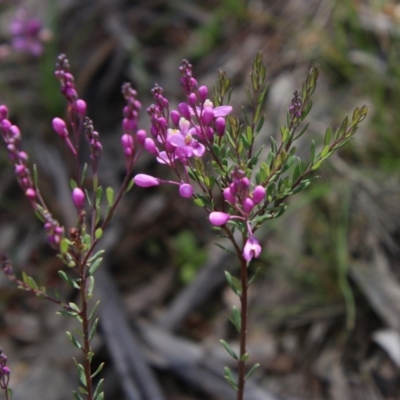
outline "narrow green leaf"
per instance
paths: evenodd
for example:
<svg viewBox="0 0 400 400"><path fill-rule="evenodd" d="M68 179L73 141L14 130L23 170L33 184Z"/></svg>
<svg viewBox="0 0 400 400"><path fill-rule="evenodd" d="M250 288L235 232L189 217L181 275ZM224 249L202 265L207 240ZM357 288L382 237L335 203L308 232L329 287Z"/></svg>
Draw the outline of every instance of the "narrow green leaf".
<svg viewBox="0 0 400 400"><path fill-rule="evenodd" d="M87 299L89 299L93 297L94 283L95 283L94 278L92 275L90 277L89 275L88 286Z"/></svg>
<svg viewBox="0 0 400 400"><path fill-rule="evenodd" d="M103 361L98 367L96 370L91 376L92 379L100 373L103 368L105 364ZM104 381L104 379L101 379L99 382L99 386L101 381ZM101 390L101 386L100 389L98 390ZM97 389L99 387L98 385Z"/></svg>
<svg viewBox="0 0 400 400"><path fill-rule="evenodd" d="M113 204L114 200L114 191L111 187L107 187L106 190L106 197L108 206L111 208Z"/></svg>
<svg viewBox="0 0 400 400"><path fill-rule="evenodd" d="M101 392L104 381L104 379L101 379L98 383L93 395L94 400L96 400L100 397L97 397L103 392ZM97 370L91 377L92 378L97 375L97 374L102 368L104 364L105 363L102 363Z"/></svg>
<svg viewBox="0 0 400 400"><path fill-rule="evenodd" d="M225 274L228 284L235 294L240 297L242 292L241 285L240 281L235 277L231 275L228 271L225 271Z"/></svg>
<svg viewBox="0 0 400 400"><path fill-rule="evenodd" d="M80 364L79 363L77 367L78 371L78 375L79 379L82 384L84 388L84 393L87 393L86 390L87 385L86 380L86 378L83 366Z"/></svg>
<svg viewBox="0 0 400 400"><path fill-rule="evenodd" d="M233 324L238 332L240 332L241 328L241 317L239 309L235 306L233 306L232 309L230 320Z"/></svg>
<svg viewBox="0 0 400 400"><path fill-rule="evenodd" d="M75 400L83 400L83 399L80 394L79 394L75 391L72 392Z"/></svg>
<svg viewBox="0 0 400 400"><path fill-rule="evenodd" d="M71 311L63 309L58 311L57 310L56 314L70 317L77 317L78 315L78 313L74 311Z"/></svg>
<svg viewBox="0 0 400 400"><path fill-rule="evenodd" d="M99 304L100 304L100 300L98 300L94 306L88 318L90 320L92 319L94 315Z"/></svg>
<svg viewBox="0 0 400 400"><path fill-rule="evenodd" d="M261 364L257 363L252 366L252 367L248 372L245 377L245 380L249 379L260 365Z"/></svg>
<svg viewBox="0 0 400 400"><path fill-rule="evenodd" d="M88 259L88 263L91 263L101 256L101 255L106 251L102 249L102 250L97 251L95 254Z"/></svg>
<svg viewBox="0 0 400 400"><path fill-rule="evenodd" d="M134 181L135 180L131 179L124 193L125 193L125 194L131 190L134 185Z"/></svg>
<svg viewBox="0 0 400 400"><path fill-rule="evenodd" d="M80 309L79 308L75 303L71 302L67 304L69 305L69 307L73 309L75 311L79 313L80 313Z"/></svg>
<svg viewBox="0 0 400 400"><path fill-rule="evenodd" d="M66 332L66 333L68 337L71 342L77 349L81 350L82 348L82 346L73 335L71 332L67 331Z"/></svg>
<svg viewBox="0 0 400 400"><path fill-rule="evenodd" d="M100 257L89 267L88 274L89 276L94 274L99 267L103 259L104 258Z"/></svg>
<svg viewBox="0 0 400 400"><path fill-rule="evenodd" d="M35 164L33 164L33 182L35 187L37 188L38 186L38 174L37 165Z"/></svg>
<svg viewBox="0 0 400 400"><path fill-rule="evenodd" d="M90 342L93 338L96 332L99 319L97 317L93 324L90 330L89 335L89 340Z"/></svg>
<svg viewBox="0 0 400 400"><path fill-rule="evenodd" d="M238 361L239 359L235 352L233 350L230 346L225 340L221 339L220 338L220 342L231 357Z"/></svg>
<svg viewBox="0 0 400 400"><path fill-rule="evenodd" d="M229 385L236 391L238 390L238 386L234 377L229 367L224 367L224 376Z"/></svg>
<svg viewBox="0 0 400 400"><path fill-rule="evenodd" d="M103 192L103 188L100 186L99 186L96 191L96 206L97 208L100 204L102 199Z"/></svg>

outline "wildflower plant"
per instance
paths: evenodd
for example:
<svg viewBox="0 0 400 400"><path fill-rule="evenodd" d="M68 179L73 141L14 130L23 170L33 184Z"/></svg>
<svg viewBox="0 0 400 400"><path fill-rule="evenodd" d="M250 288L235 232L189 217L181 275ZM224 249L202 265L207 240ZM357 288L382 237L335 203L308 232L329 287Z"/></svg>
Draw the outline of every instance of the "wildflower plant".
<svg viewBox="0 0 400 400"><path fill-rule="evenodd" d="M305 189L310 183L314 172L341 147L350 140L367 114L367 107L355 108L351 120L346 117L339 128L334 131L329 127L325 132L323 148L317 151L315 143L311 141L310 159L306 162L297 157L295 143L306 131L307 126L299 127L312 108L312 96L317 85L318 71L317 66L311 66L301 91L295 91L288 110L286 123L281 127L279 140L270 137L270 142L257 149L255 141L262 129L264 122L263 109L267 93L266 69L261 52L254 59L250 75L251 85L246 91L251 111L245 112L243 121L232 115L232 107L228 105L231 91L230 80L222 70L213 94L193 77L191 64L184 60L180 68L181 78L180 82L186 97L185 101L179 104L176 110L170 110L168 100L164 97L162 88L156 86L152 91L155 102L147 110L151 120L150 135L142 140L145 150L155 156L158 162L173 170L176 180L165 180L145 174L139 174L134 177L135 184L144 187L171 184L179 186L179 195L185 198L193 198L194 202L205 209L213 226L232 243L235 255L240 265L240 276L236 277L226 270L225 275L230 287L240 300L240 309L233 305L230 319L238 332L240 345L238 354L226 341L221 340L222 345L237 363L238 376L234 375L230 368L225 367L225 378L237 393L237 400L243 400L245 383L257 368L258 363L246 369L246 362L249 357L246 347L248 308L248 288L257 273L250 274L249 267L252 260L260 256L262 247L255 234L262 224L279 217L285 212L288 198Z"/></svg>
<svg viewBox="0 0 400 400"><path fill-rule="evenodd" d="M52 122L52 128L63 142L74 161L75 169L71 184L71 197L76 210L76 225L66 228L55 219L40 193L37 169L30 166L28 154L22 149L22 135L18 127L9 121L7 107L0 104L0 132L3 138L19 184L35 213L42 223L49 243L66 267L58 272L65 283L79 292L80 303L64 302L56 296L52 296L31 277L23 273L21 278L17 277L8 258L4 256L2 265L5 275L22 289L58 304L61 314L78 319L81 327L77 332L67 332L69 339L82 353L82 363L75 361L80 382L78 391L73 392L75 399L97 400L104 398L101 379L95 388L93 378L101 371L103 364L94 372L91 367L93 352L91 345L98 323L95 304L91 302L95 282L94 275L101 263L104 251L96 248L124 193L134 184L144 188L164 184L177 185L180 196L204 208L212 225L231 242L240 268L239 277L225 270L225 276L230 287L240 300L240 309L234 306L230 318L239 335L240 346L238 354L226 341L221 340L222 345L237 363L237 376L225 366L225 378L237 393L237 400L243 400L245 383L259 365L247 366L248 355L246 345L248 310L248 289L256 274L249 271L251 262L262 254L262 245L256 235L261 225L285 213L288 198L309 186L314 171L337 150L350 140L367 113L367 107L356 108L350 120L346 117L339 128L334 131L330 128L326 129L323 147L319 151L311 140L310 160L305 162L296 156L295 141L305 133L307 126L300 127L312 107L311 97L317 84L318 70L314 65L309 71L301 91L295 91L287 113L287 122L281 127L279 140L270 137L270 141L257 149L255 142L264 125L263 109L267 93L266 70L261 52L254 59L250 76L251 85L246 91L250 107L241 120L232 115L233 108L228 105L231 92L230 78L222 70L213 93L193 77L191 64L184 59L179 70L185 98L175 109L171 109L169 100L164 96L162 88L156 85L152 91L154 102L147 110L150 120L149 132L138 128L138 117L141 106L135 90L128 84L123 85L122 92L126 102L123 113L121 142L126 165L126 174L117 194L110 188L105 189L106 209L101 208L104 191L99 182L98 169L102 151L102 146L99 134L86 114L86 103L78 96L68 62L64 55L59 56L55 74L67 103L66 118L55 117ZM150 153L158 162L171 170L176 178L168 180L141 173L132 178L133 167L142 151ZM0 384L8 399L12 397L8 386L10 372L0 354ZM83 135L90 150L90 165L79 163Z"/></svg>
<svg viewBox="0 0 400 400"><path fill-rule="evenodd" d="M40 193L36 166L30 167L28 154L22 149L22 135L18 127L12 124L8 118L8 108L4 105L0 105L0 131L6 145L9 159L14 166L16 178L37 217L42 223L49 244L55 251L66 267L58 272L61 278L67 285L79 292L80 304L63 302L59 297L48 294L45 287L39 286L33 278L22 272L21 279L16 276L10 260L4 256L2 265L5 275L21 289L32 293L37 296L58 304L60 308L59 314L76 318L82 327L76 332L67 332L70 342L82 352L83 363L75 361L80 382L79 390L72 393L76 399L100 400L104 397L101 379L95 388L92 379L102 370L102 363L96 371L92 371L91 362L94 354L91 345L98 323L96 316L97 303L91 304L95 282L94 275L101 263L104 251L96 248L100 239L124 193L132 186L132 170L140 152L136 144L141 131L136 128L141 105L137 98L137 92L128 84L124 84L122 90L126 105L123 110L123 134L121 138L122 150L126 165L125 177L117 193L110 187L106 188L105 193L107 205L106 210L102 210L101 205L104 192L99 182L98 167L102 151L102 146L98 132L94 130L93 123L86 115L86 103L78 95L66 55L60 55L56 67L55 75L61 86L61 92L67 101L66 119L55 117L52 122L52 128L64 143L74 161L75 169L74 176L70 181L72 201L76 210L76 223L74 227L64 227L52 214ZM86 139L90 152L90 163L82 165L79 160L81 148L82 136ZM7 376L4 368L2 378L8 385L9 369ZM91 186L86 187L85 182L90 175ZM7 388L5 383L1 386Z"/></svg>

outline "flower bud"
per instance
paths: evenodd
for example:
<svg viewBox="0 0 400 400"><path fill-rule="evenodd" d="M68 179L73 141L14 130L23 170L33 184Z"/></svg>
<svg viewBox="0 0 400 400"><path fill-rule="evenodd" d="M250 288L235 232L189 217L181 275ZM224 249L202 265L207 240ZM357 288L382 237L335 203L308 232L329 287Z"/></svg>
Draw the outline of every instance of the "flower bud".
<svg viewBox="0 0 400 400"><path fill-rule="evenodd" d="M228 187L223 190L223 196L226 201L233 205L236 201L236 199L232 192L230 187Z"/></svg>
<svg viewBox="0 0 400 400"><path fill-rule="evenodd" d="M228 222L231 217L229 214L222 212L211 212L209 216L209 219L212 224L216 226L221 226Z"/></svg>
<svg viewBox="0 0 400 400"><path fill-rule="evenodd" d="M190 120L191 118L191 116L188 104L183 102L178 105L179 114L180 113L185 119Z"/></svg>
<svg viewBox="0 0 400 400"><path fill-rule="evenodd" d="M208 89L207 87L203 85L204 86L200 86L198 90L200 99L200 100L203 104L204 102L207 98L208 93Z"/></svg>
<svg viewBox="0 0 400 400"><path fill-rule="evenodd" d="M192 197L193 193L193 189L191 185L186 183L184 183L180 185L179 190L180 196L184 198L188 198Z"/></svg>
<svg viewBox="0 0 400 400"><path fill-rule="evenodd" d="M134 183L137 185L141 187L146 187L157 186L160 184L160 180L152 176L144 174L137 174L133 179Z"/></svg>
<svg viewBox="0 0 400 400"><path fill-rule="evenodd" d="M188 97L188 101L189 105L193 107L195 106L197 101L197 97L195 93L190 93L190 95Z"/></svg>
<svg viewBox="0 0 400 400"><path fill-rule="evenodd" d="M53 119L52 124L53 128L60 137L64 139L68 137L68 131L67 131L65 122L60 118L57 117Z"/></svg>
<svg viewBox="0 0 400 400"><path fill-rule="evenodd" d="M221 117L217 117L215 121L215 125L216 131L218 136L223 136L225 132L226 123L225 118Z"/></svg>
<svg viewBox="0 0 400 400"><path fill-rule="evenodd" d="M203 111L201 117L202 123L206 125L210 125L214 119L214 113L212 108L208 107L205 107Z"/></svg>
<svg viewBox="0 0 400 400"><path fill-rule="evenodd" d="M85 101L81 99L78 99L76 102L76 107L78 114L82 117L84 117L86 113L87 106Z"/></svg>
<svg viewBox="0 0 400 400"><path fill-rule="evenodd" d="M158 155L158 153L159 153L154 141L152 138L146 138L144 142L144 147L149 153L154 155Z"/></svg>
<svg viewBox="0 0 400 400"><path fill-rule="evenodd" d="M139 144L143 145L147 136L147 134L145 130L143 129L139 129L136 133L136 137Z"/></svg>
<svg viewBox="0 0 400 400"><path fill-rule="evenodd" d="M26 197L30 200L35 200L36 196L36 191L32 188L28 188L25 192Z"/></svg>
<svg viewBox="0 0 400 400"><path fill-rule="evenodd" d="M72 195L72 199L75 206L78 210L80 210L84 207L85 201L85 195L83 191L83 190L78 187L77 187L73 189Z"/></svg>
<svg viewBox="0 0 400 400"><path fill-rule="evenodd" d="M180 118L180 115L178 111L174 110L172 110L170 114L172 122L176 128L178 126Z"/></svg>
<svg viewBox="0 0 400 400"><path fill-rule="evenodd" d="M266 191L264 187L260 185L256 186L253 192L253 201L255 205L263 201L266 195Z"/></svg>
<svg viewBox="0 0 400 400"><path fill-rule="evenodd" d="M246 213L250 213L254 207L254 204L252 200L248 196L243 202L243 211Z"/></svg>
<svg viewBox="0 0 400 400"><path fill-rule="evenodd" d="M8 115L8 110L7 106L4 105L0 105L0 121L6 119Z"/></svg>

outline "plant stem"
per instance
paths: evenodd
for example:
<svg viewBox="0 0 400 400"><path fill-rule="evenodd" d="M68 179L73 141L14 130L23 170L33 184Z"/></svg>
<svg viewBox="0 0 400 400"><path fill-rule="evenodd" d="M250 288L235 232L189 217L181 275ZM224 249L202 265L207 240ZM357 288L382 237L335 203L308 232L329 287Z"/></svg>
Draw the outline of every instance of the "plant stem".
<svg viewBox="0 0 400 400"><path fill-rule="evenodd" d="M89 336L89 329L88 308L87 290L86 288L87 284L86 279L86 268L83 267L82 269L80 289L81 299L81 313L80 315L82 319L83 346L82 350L85 358L84 363L84 369L86 380L87 400L93 400L93 394L91 372L91 350Z"/></svg>
<svg viewBox="0 0 400 400"><path fill-rule="evenodd" d="M245 364L246 344L247 328L248 306L248 279L247 262L241 255L240 259L241 265L241 280L242 292L240 297L241 305L241 318L240 341L240 352L238 364L238 381L237 400L243 400L245 383Z"/></svg>

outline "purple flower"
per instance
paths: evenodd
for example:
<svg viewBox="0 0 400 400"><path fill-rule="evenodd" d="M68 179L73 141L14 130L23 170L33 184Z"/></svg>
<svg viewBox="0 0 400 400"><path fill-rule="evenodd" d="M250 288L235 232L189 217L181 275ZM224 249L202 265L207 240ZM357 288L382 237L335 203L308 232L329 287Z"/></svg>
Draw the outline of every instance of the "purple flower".
<svg viewBox="0 0 400 400"><path fill-rule="evenodd" d="M249 262L254 258L258 258L261 252L261 246L258 241L255 237L254 235L250 235L250 236L246 242L246 243L243 250L243 256L245 260Z"/></svg>
<svg viewBox="0 0 400 400"><path fill-rule="evenodd" d="M11 45L17 51L29 53L34 56L38 56L42 54L43 50L43 47L41 35L43 28L42 22L38 19L30 16L26 10L22 8L20 8L11 22L9 27L9 31L12 37Z"/></svg>
<svg viewBox="0 0 400 400"><path fill-rule="evenodd" d="M209 216L209 219L211 223L215 226L221 226L228 222L231 217L230 215L223 212L219 212L215 211L217 212L211 212Z"/></svg>
<svg viewBox="0 0 400 400"><path fill-rule="evenodd" d="M176 151L175 150L175 154L181 161L185 162L189 158L193 156L200 157L204 156L205 150L205 146L192 137L196 133L196 129L190 127L190 122L184 118L181 118L179 122L179 129L168 129L167 134L167 143L180 150Z"/></svg>

